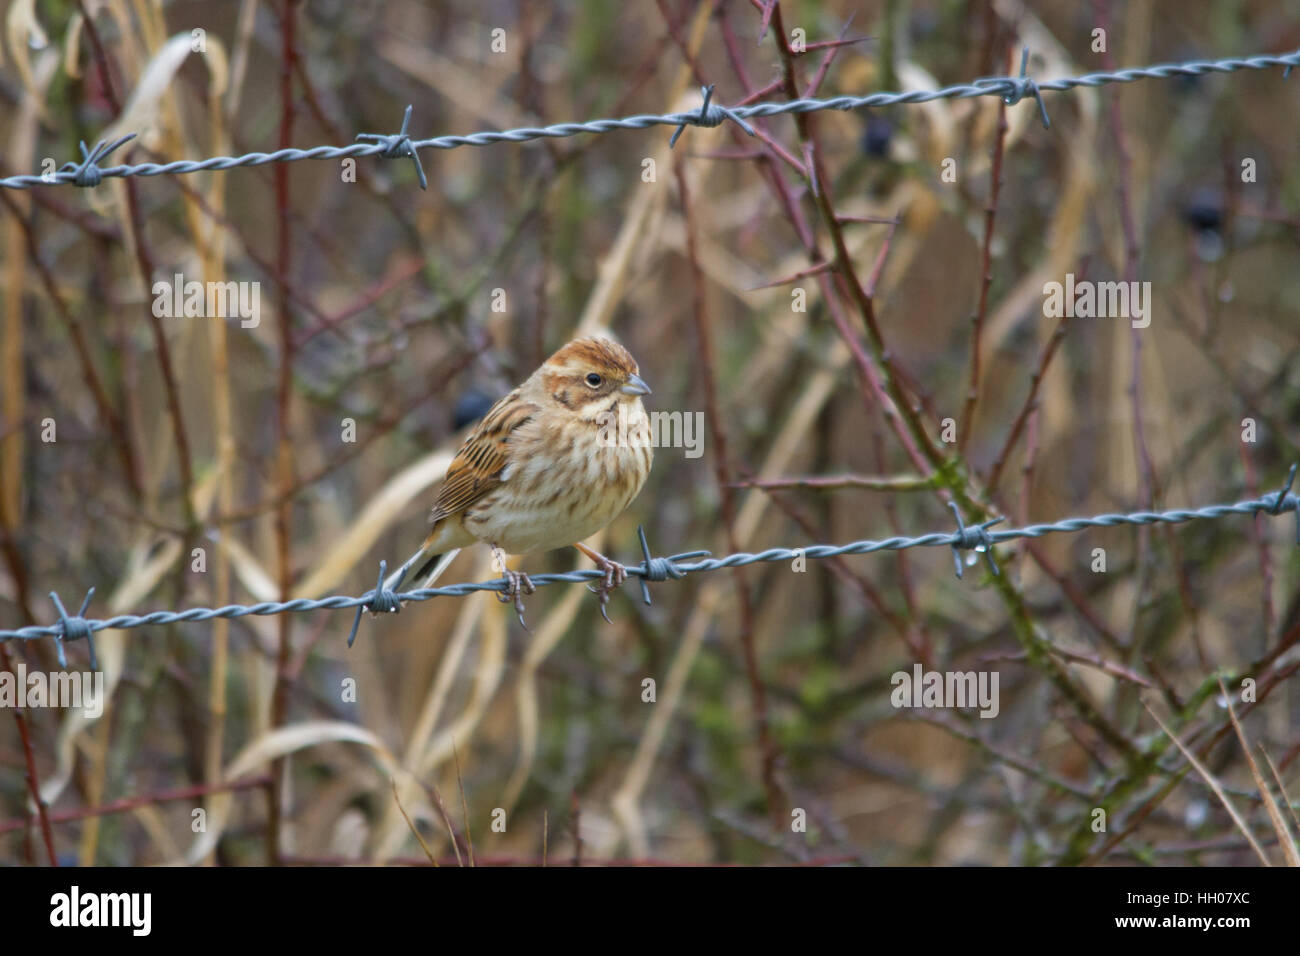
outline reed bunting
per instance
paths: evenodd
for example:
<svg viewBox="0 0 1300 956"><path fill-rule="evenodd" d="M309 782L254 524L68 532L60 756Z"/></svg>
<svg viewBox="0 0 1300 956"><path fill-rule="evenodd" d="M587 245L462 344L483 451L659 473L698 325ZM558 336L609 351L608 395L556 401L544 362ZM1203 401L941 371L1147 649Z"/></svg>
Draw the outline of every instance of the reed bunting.
<svg viewBox="0 0 1300 956"><path fill-rule="evenodd" d="M605 620L609 594L625 581L627 568L580 543L621 515L639 492L650 471L653 456L648 419L640 397L651 393L629 351L609 338L593 337L573 340L553 354L527 380L493 405L462 445L449 467L431 512L432 529L418 551L390 579L389 588L398 588L411 567L425 555L433 555L416 576L433 567L424 588L435 582L460 549L479 541L492 547L495 563L509 584L498 596L502 603L512 601L523 625L522 595L535 590L527 575L507 568L505 554L526 554L573 545L593 560L604 575L595 591Z"/></svg>

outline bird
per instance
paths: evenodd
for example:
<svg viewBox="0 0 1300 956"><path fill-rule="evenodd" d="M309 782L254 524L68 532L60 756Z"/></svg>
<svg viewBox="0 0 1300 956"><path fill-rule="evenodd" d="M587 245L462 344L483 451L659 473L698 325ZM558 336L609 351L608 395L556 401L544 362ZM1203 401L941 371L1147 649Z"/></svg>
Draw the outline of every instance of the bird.
<svg viewBox="0 0 1300 956"><path fill-rule="evenodd" d="M430 512L431 529L418 550L389 578L388 588L397 589L415 563L430 554L415 578L432 569L422 586L431 587L461 549L477 543L488 544L507 586L497 597L504 603L512 602L525 630L522 595L536 590L526 573L508 568L505 555L525 555L572 545L594 561L604 575L595 591L604 620L610 593L626 580L627 568L581 543L622 514L640 492L651 470L653 451L648 417L641 398L652 393L631 353L606 335L576 338L556 351L520 385L492 405L458 450L447 470Z"/></svg>

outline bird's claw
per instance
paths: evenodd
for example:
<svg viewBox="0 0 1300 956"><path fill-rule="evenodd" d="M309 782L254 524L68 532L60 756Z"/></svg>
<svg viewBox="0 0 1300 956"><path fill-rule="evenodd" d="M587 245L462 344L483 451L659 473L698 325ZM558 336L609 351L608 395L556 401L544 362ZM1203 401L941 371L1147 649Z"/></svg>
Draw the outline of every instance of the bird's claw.
<svg viewBox="0 0 1300 956"><path fill-rule="evenodd" d="M628 576L626 567L620 563L602 556L596 562L598 569L602 571L604 575L599 586L588 586L588 590L598 595L600 613L607 623L613 624L606 611L610 593L622 586Z"/></svg>
<svg viewBox="0 0 1300 956"><path fill-rule="evenodd" d="M497 593L498 600L502 603L513 603L519 620L525 630L529 630L523 615L524 607L522 598L524 594L531 595L537 590L526 573L505 568L502 573L507 582L507 587L502 591Z"/></svg>

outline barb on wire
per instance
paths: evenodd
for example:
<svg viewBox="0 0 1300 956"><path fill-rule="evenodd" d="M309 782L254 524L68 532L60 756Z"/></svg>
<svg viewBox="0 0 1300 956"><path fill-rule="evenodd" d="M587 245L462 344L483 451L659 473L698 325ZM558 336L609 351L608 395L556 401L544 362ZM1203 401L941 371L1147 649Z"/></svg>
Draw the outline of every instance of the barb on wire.
<svg viewBox="0 0 1300 956"><path fill-rule="evenodd" d="M374 589L362 595L363 603L358 605L352 626L347 641L349 648L353 645L362 617L363 610L369 609L373 614L385 613L398 613L401 609L401 602L397 594L385 586L385 578L387 571L387 562L381 560L377 585Z"/></svg>
<svg viewBox="0 0 1300 956"><path fill-rule="evenodd" d="M691 125L710 128L718 126L726 119L732 120L751 137L756 135L752 127L734 110L710 103L715 86L711 84L700 88L704 100L699 111ZM689 121L683 120L677 127L670 139L670 149L674 147Z"/></svg>
<svg viewBox="0 0 1300 956"><path fill-rule="evenodd" d="M1294 464L1282 489L1257 498L1190 509L1102 514L991 532L989 528L1005 519L994 518L966 527L956 504L951 504L959 530L932 533L916 537L893 537L881 540L862 540L843 545L813 545L795 549L778 547L755 553L742 552L712 559L707 551L691 551L667 557L652 556L642 527L638 532L644 558L643 564L626 568L628 575L640 578L643 597L649 604L648 582L679 580L689 575L764 562L780 562L802 557L813 560L922 547L946 546L952 548L957 576L962 577L960 551L969 550L984 554L992 573L999 573L991 551L994 545L1010 540L1039 537L1053 533L1073 533L1092 528L1180 523L1242 515L1293 513L1297 542L1300 546L1300 497L1291 491L1298 467ZM318 610L357 609L348 643L354 642L362 609L378 613L399 611L403 603L424 601L441 596L462 596L481 591L504 592L508 585L503 579L393 592L384 586L387 563L381 561L377 587L357 597L339 595L322 598L192 609L179 612L160 611L142 615L125 614L102 620L82 618L94 591L89 592L77 616L69 617L56 593L51 595L59 614L60 623L0 631L0 642L54 637L58 641L60 664L64 664L62 642L85 638L91 645L91 662L96 665L91 635L101 630L118 629ZM530 576L536 587L559 583L581 583L602 579L605 573L597 568Z"/></svg>
<svg viewBox="0 0 1300 956"><path fill-rule="evenodd" d="M0 178L1 188L19 189L58 184L95 185L104 178L169 175L314 159L337 159L368 156L412 157L423 188L426 184L417 151L424 148L443 149L605 133L664 125L677 127L669 143L675 143L685 126L714 127L729 119L754 136L749 119L826 110L850 110L985 96L1000 96L1010 105L1030 95L1036 100L1044 126L1050 124L1042 94L1142 80L1284 67L1287 73L1300 63L1300 50L1284 54L1160 64L1038 82L1027 75L1028 51L1023 51L1020 75L981 79L936 90L920 90L818 99L812 98L726 107L711 102L712 87L704 87L705 102L700 109L686 112L643 115L495 131L412 140L407 132L411 108L398 134L360 134L358 143L345 147L320 146L307 149L285 148L271 153L253 152L240 156L129 165L99 168L97 162L126 140L85 155L82 164L67 164L53 176L19 175Z"/></svg>
<svg viewBox="0 0 1300 956"><path fill-rule="evenodd" d="M993 543L987 529L1005 520L1005 517L998 517L968 528L964 524L959 508L955 502L948 502L949 506L955 516L958 527L958 531L952 544L952 549L956 578L961 579L963 574L960 550L972 550L984 554L990 569L995 576L1000 573L992 552Z"/></svg>
<svg viewBox="0 0 1300 956"><path fill-rule="evenodd" d="M1044 128L1050 128L1050 123L1039 85L1027 73L1028 60L1030 54L1029 47L1023 48L1019 74L1017 77L998 77L975 80L973 84L997 91L1007 90L1003 100L1006 105L1014 105L1027 95L1031 96L1036 100Z"/></svg>
<svg viewBox="0 0 1300 956"><path fill-rule="evenodd" d="M662 582L670 579L679 580L687 575L674 562L712 556L709 550L699 550L680 554L671 559L653 557L649 547L643 525L638 525L638 536L644 559L642 567L645 572L639 579L644 603L648 606L652 604L648 583L653 582Z"/></svg>
<svg viewBox="0 0 1300 956"><path fill-rule="evenodd" d="M363 133L357 135L356 140L363 142L371 142L383 145L385 150L379 154L385 158L395 158L410 157L414 164L421 189L427 191L427 179L418 154L408 134L408 129L413 110L413 105L408 105L405 111L403 121L398 134L392 135Z"/></svg>
<svg viewBox="0 0 1300 956"><path fill-rule="evenodd" d="M101 139L92 150L88 150L85 141L78 143L83 157L81 163L71 162L65 163L57 173L70 177L65 181L82 188L92 188L100 184L103 174L97 163L137 136L134 132L122 136L110 144Z"/></svg>
<svg viewBox="0 0 1300 956"><path fill-rule="evenodd" d="M67 664L66 655L64 646L66 642L84 639L87 643L92 670L98 670L97 656L90 624L84 617L95 591L94 587L90 587L76 616L69 617L65 607L56 592L51 592L50 597L56 608L60 621L55 629L56 654L60 666L66 668Z"/></svg>
<svg viewBox="0 0 1300 956"><path fill-rule="evenodd" d="M1275 516L1286 510L1284 507L1288 500L1294 500L1296 496L1289 494L1297 474L1297 463L1293 463L1283 486L1273 497L1273 504L1268 514ZM1297 545L1300 545L1300 510L1295 510L1295 536Z"/></svg>

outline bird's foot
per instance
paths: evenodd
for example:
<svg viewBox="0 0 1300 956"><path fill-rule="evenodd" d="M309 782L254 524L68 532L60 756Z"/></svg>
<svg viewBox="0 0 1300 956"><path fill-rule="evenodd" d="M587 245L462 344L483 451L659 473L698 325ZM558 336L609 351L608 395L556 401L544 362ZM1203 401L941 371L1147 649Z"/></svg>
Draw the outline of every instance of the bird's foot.
<svg viewBox="0 0 1300 956"><path fill-rule="evenodd" d="M593 551L589 555L595 562L598 568L604 575L600 583L596 586L589 586L587 589L598 595L600 612L607 623L612 623L606 610L610 594L615 590L622 586L628 576L626 567L620 563Z"/></svg>
<svg viewBox="0 0 1300 956"><path fill-rule="evenodd" d="M522 598L524 594L531 595L537 590L525 572L511 570L506 563L506 554L498 547L493 547L493 553L496 564L501 570L502 576L507 580L507 587L501 592L496 593L498 600L502 603L513 603L519 620L525 630L529 630L523 616L524 606Z"/></svg>

